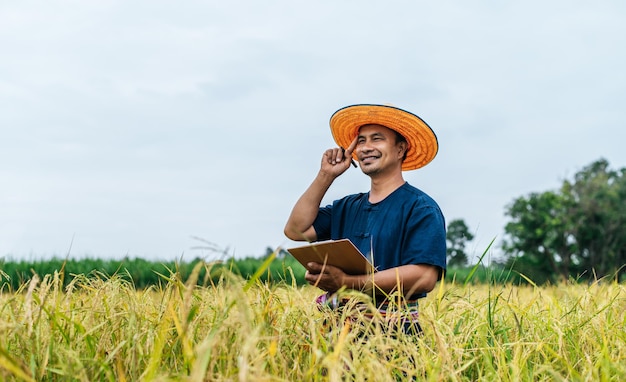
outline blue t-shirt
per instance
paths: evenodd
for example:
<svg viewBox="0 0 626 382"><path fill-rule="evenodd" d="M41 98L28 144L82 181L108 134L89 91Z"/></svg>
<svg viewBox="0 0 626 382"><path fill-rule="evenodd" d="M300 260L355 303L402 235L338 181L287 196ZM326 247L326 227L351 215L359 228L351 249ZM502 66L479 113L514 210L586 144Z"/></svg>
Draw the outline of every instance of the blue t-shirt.
<svg viewBox="0 0 626 382"><path fill-rule="evenodd" d="M446 267L446 237L444 216L436 202L427 194L405 182L404 184L381 201L373 204L368 201L369 193L354 194L335 201L330 205L320 208L313 225L317 235L317 240L335 240L349 238L368 259L373 259L376 270L383 270L409 264L423 264L434 265L440 269L440 279ZM413 297L424 297L424 293Z"/></svg>

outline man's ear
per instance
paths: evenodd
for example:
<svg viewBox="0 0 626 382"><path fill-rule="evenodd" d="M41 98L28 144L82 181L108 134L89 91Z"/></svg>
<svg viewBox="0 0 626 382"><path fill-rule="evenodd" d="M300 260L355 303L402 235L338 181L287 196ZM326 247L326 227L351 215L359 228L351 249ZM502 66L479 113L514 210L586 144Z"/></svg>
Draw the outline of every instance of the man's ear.
<svg viewBox="0 0 626 382"><path fill-rule="evenodd" d="M404 157L408 147L408 145L406 141L402 141L398 143L399 152L398 150L399 155L401 158Z"/></svg>

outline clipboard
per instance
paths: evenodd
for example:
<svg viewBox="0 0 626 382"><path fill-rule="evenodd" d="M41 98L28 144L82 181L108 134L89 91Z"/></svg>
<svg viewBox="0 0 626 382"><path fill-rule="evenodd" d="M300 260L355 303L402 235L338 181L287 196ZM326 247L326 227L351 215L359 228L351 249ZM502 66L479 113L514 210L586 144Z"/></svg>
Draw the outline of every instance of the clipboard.
<svg viewBox="0 0 626 382"><path fill-rule="evenodd" d="M343 239L339 240L331 240L319 242L304 246L287 249L288 252L295 258L306 268L309 262L332 265L342 269L346 274L357 275L371 273L375 272L375 268L353 243L348 239Z"/></svg>

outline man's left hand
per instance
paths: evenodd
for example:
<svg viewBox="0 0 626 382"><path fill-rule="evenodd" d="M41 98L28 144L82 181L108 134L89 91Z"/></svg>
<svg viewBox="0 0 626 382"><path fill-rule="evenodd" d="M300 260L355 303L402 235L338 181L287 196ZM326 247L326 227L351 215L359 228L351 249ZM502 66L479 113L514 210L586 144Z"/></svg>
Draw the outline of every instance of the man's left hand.
<svg viewBox="0 0 626 382"><path fill-rule="evenodd" d="M326 265L318 263L307 263L307 271L304 278L311 284L323 290L331 293L335 292L344 286L344 282L346 275L341 269L330 265Z"/></svg>

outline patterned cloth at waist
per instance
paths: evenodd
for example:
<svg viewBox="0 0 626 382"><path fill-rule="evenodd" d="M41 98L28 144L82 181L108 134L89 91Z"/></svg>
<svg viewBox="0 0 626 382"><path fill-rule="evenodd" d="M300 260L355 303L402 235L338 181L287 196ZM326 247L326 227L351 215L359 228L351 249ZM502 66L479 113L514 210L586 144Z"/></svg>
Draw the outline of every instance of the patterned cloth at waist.
<svg viewBox="0 0 626 382"><path fill-rule="evenodd" d="M399 298L391 299L382 297L370 303L359 301L353 298L347 297L340 297L335 294L332 295L327 293L319 296L316 301L319 306L326 306L332 309L338 309L348 307L353 308L362 313L364 317L370 318L374 318L375 315L379 315L384 320L390 322L402 321L403 322L417 322L419 315L419 306L418 299L409 299ZM374 313L370 307L375 307L376 311Z"/></svg>

